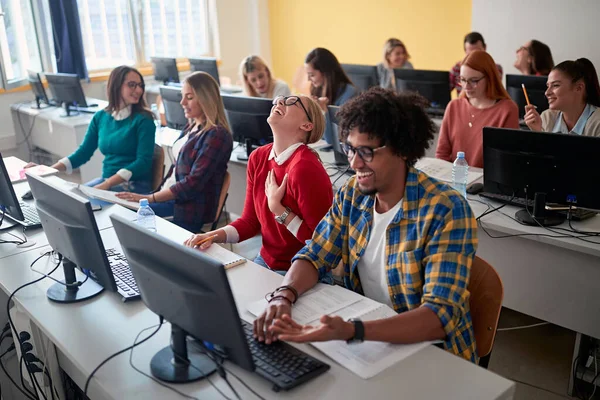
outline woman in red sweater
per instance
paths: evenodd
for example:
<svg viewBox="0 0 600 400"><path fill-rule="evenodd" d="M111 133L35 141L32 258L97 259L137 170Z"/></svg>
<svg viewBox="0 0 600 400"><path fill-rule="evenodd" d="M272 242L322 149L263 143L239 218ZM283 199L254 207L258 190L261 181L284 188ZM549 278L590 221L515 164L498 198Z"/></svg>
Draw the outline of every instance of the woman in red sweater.
<svg viewBox="0 0 600 400"><path fill-rule="evenodd" d="M184 243L188 246L196 248L198 243L207 238L215 236L201 245L200 249L206 248L213 243L238 243L261 233L263 241L260 252L254 261L261 265L284 275L289 268L293 257L311 238L316 226L331 207L333 195L331 182L318 156L307 144L314 143L321 139L324 130L325 120L318 104L306 96L287 96L274 99L271 113L267 120L273 132L274 142L261 147L253 152L249 158L247 170L247 188L244 209L240 218L224 228L203 234L194 235Z"/></svg>
<svg viewBox="0 0 600 400"><path fill-rule="evenodd" d="M478 50L470 53L466 56L461 65L459 82L463 89L458 99L452 100L447 106L441 127L436 153L436 157L452 162L459 151L465 152L465 157L469 165L475 167L483 168L483 127L487 126L519 129L518 106L511 100L509 95L503 86L495 63L492 57L485 51Z"/></svg>

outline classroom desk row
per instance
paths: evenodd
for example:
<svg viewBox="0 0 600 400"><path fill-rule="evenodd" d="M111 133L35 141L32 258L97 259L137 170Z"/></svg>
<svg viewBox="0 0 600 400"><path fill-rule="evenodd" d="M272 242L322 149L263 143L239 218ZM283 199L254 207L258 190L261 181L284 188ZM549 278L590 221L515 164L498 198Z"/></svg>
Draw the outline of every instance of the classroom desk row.
<svg viewBox="0 0 600 400"><path fill-rule="evenodd" d="M362 380L308 345L300 345L303 350L331 364L331 370L322 376L289 392L275 394L266 381L231 364L230 368L263 397L299 399L312 398L396 398L400 392L405 398L418 399L446 398L451 399L512 399L515 388L514 383L433 346L429 346L371 379ZM109 355L132 344L135 337L142 329L155 325L159 319L140 302L122 303L118 294L106 292L80 304L62 305L50 302L44 293L52 282L46 279L19 292L15 297L15 302L42 334L54 344L59 366L81 387L92 370ZM153 399L178 398L175 394L134 371L129 364L128 355L122 355L111 361L97 373L90 386L89 394L91 399L113 399L134 398ZM30 263L49 247L43 231L27 232L28 240L36 240L36 245L28 249L16 249L14 245L0 245L0 287L3 300L20 285L38 278L38 274L29 269ZM246 305L261 298L281 282L282 277L249 261L227 272L241 318L251 321L252 317L246 309ZM170 328L167 323L151 340L136 348L133 360L137 367L148 373L150 357L169 342ZM110 224L109 216L114 213L133 219L136 214L119 206L109 206L95 214L105 247L115 246L117 238ZM216 399L221 397L207 381L176 386L178 390L198 398ZM190 233L162 219L157 219L157 229L160 234L180 243L189 237ZM252 394L234 379L229 379L242 398L252 398ZM210 380L229 396L225 382L215 375ZM17 193L27 190L27 183L15 185ZM46 272L52 267L39 265ZM55 272L54 276L60 279L62 272ZM61 178L51 177L56 183Z"/></svg>

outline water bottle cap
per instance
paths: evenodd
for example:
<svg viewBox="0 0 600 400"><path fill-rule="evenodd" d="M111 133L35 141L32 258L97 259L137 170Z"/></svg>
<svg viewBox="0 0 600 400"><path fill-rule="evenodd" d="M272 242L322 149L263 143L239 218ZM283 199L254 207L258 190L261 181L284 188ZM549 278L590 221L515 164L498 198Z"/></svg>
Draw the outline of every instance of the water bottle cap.
<svg viewBox="0 0 600 400"><path fill-rule="evenodd" d="M143 206L147 206L149 205L148 200L148 199L143 198L145 199L140 199L139 201L139 205L143 207Z"/></svg>
<svg viewBox="0 0 600 400"><path fill-rule="evenodd" d="M465 157L465 153L461 151L462 152L457 152L457 158L463 158Z"/></svg>

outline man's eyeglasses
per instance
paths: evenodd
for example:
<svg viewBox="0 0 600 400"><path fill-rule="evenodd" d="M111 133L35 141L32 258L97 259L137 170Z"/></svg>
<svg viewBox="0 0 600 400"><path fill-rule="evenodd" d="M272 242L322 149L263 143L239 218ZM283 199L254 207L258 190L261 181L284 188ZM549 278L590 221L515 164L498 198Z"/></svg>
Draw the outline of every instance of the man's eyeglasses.
<svg viewBox="0 0 600 400"><path fill-rule="evenodd" d="M372 161L374 157L374 153L386 147L386 145L376 148L365 147L365 146L354 147L347 143L340 143L343 151L347 155L349 160L352 160L357 153L363 161L368 163Z"/></svg>
<svg viewBox="0 0 600 400"><path fill-rule="evenodd" d="M275 98L274 97L272 104L275 105L279 104L281 101L286 106L291 106L296 104L299 103L301 107L304 111L308 119L311 123L313 122L311 118L300 97L298 96L279 96Z"/></svg>
<svg viewBox="0 0 600 400"><path fill-rule="evenodd" d="M462 77L459 78L458 82L462 87L466 87L468 85L475 87L479 84L478 83L484 79L485 79L485 76L478 78L466 79Z"/></svg>
<svg viewBox="0 0 600 400"><path fill-rule="evenodd" d="M140 82L141 83L133 82L135 81L130 81L126 83L129 89L135 90L138 86L139 87L143 90L145 90L145 84Z"/></svg>

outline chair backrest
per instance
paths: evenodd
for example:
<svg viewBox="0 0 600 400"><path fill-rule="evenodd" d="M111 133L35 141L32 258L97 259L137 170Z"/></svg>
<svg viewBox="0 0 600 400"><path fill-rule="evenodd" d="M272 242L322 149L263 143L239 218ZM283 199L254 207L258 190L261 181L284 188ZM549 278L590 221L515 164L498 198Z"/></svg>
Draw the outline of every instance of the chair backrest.
<svg viewBox="0 0 600 400"><path fill-rule="evenodd" d="M159 145L155 143L154 150L152 160L152 190L154 191L159 189L163 179L164 173L164 152L163 148Z"/></svg>
<svg viewBox="0 0 600 400"><path fill-rule="evenodd" d="M217 209L216 213L215 218L212 225L211 230L215 230L217 226L219 220L226 200L228 195L228 191L231 180L231 176L227 170L225 173L223 184L220 195Z"/></svg>
<svg viewBox="0 0 600 400"><path fill-rule="evenodd" d="M478 257L475 257L471 270L471 274L468 289L470 293L470 309L477 348L478 357L486 356L491 352L493 345L503 300L503 285L499 276L492 266L485 261Z"/></svg>

